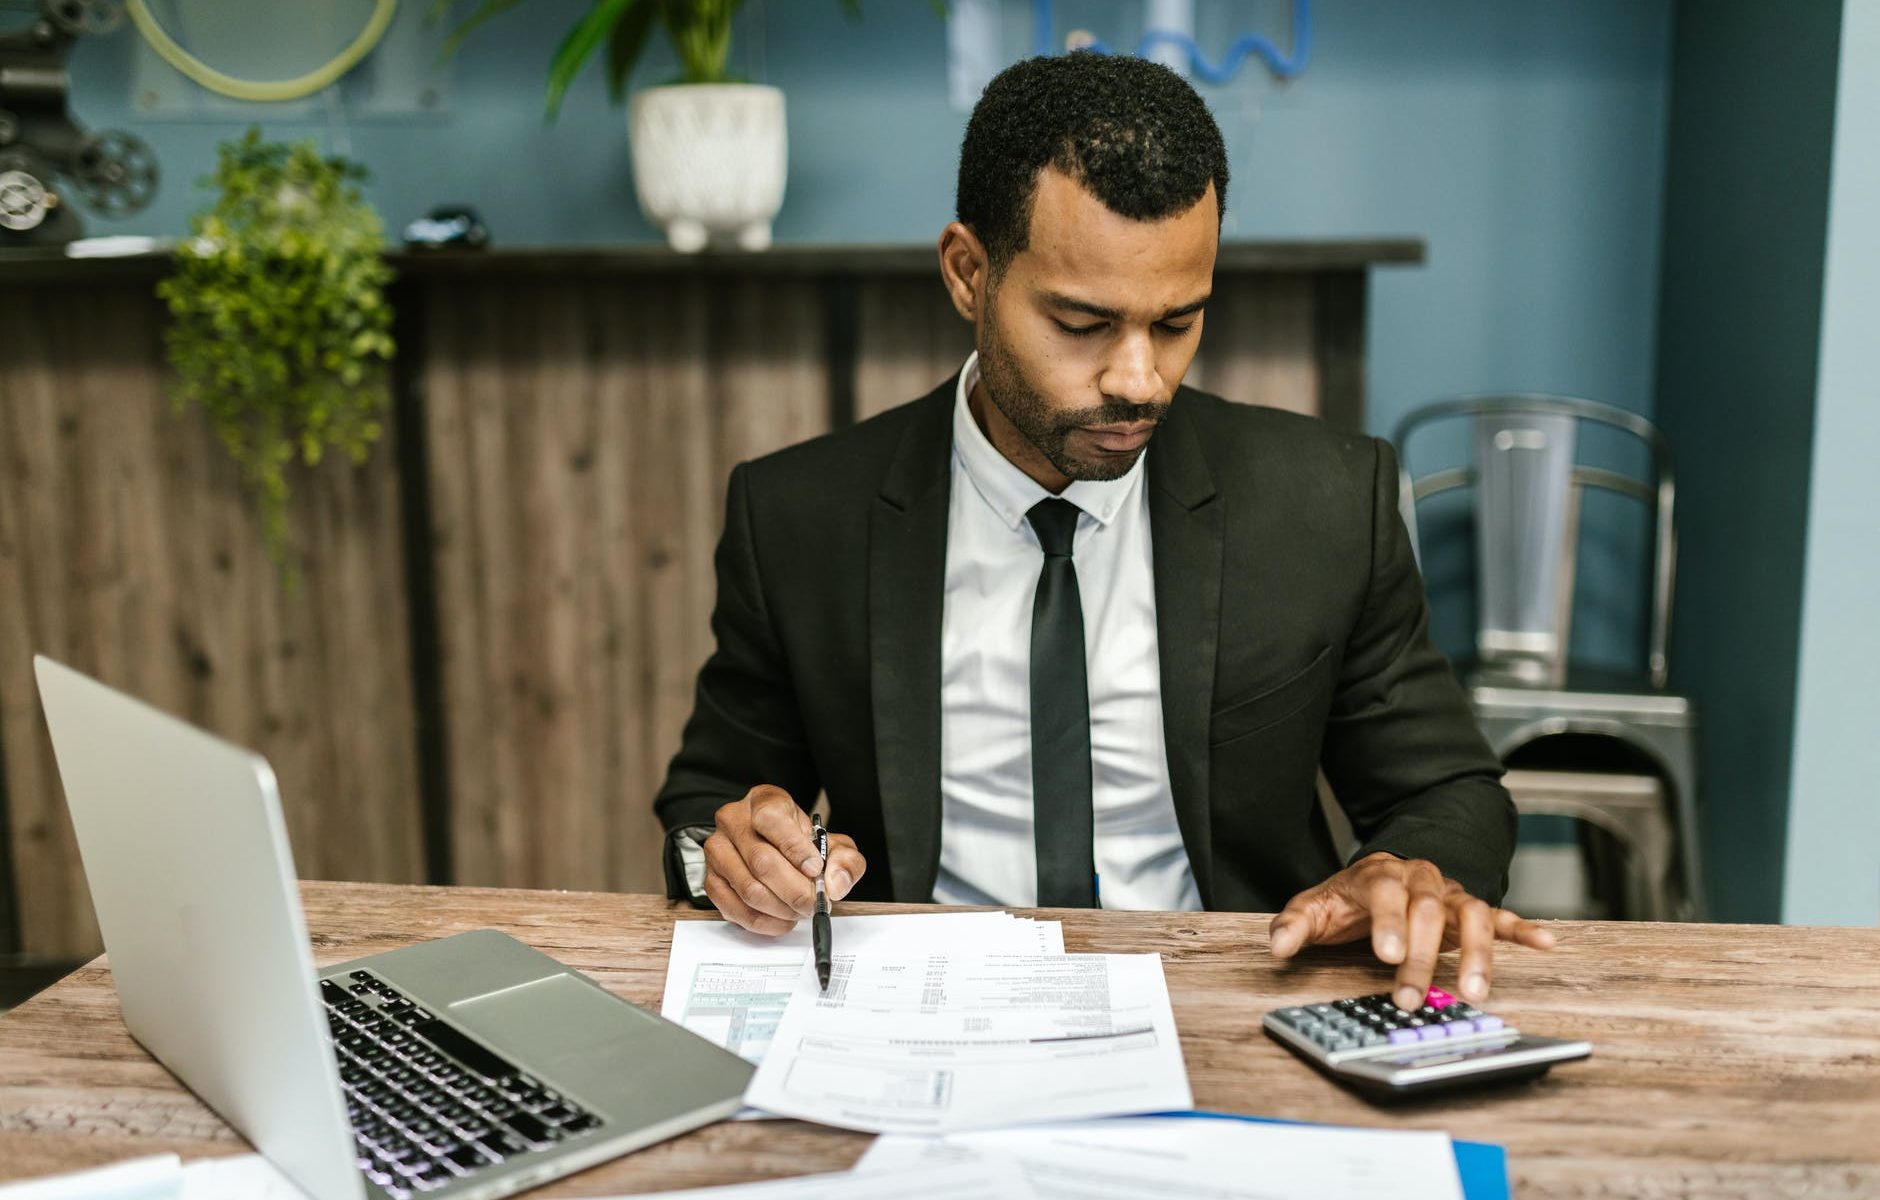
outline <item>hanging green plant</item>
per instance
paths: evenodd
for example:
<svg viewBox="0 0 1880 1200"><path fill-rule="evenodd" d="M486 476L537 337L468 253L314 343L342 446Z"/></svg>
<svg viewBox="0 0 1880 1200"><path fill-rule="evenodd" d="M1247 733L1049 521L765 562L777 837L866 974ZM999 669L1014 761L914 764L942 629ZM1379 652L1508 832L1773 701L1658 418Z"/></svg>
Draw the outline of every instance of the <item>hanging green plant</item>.
<svg viewBox="0 0 1880 1200"><path fill-rule="evenodd" d="M165 336L178 409L201 408L258 502L262 533L269 555L292 583L287 516L290 471L296 459L311 467L334 449L363 464L381 434L389 400L388 364L394 354L382 225L355 185L367 175L355 162L320 155L312 143L267 143L253 127L240 140L221 144L217 169L200 184L220 190L213 205L191 217L192 237L177 248L175 273L157 286L173 318Z"/></svg>

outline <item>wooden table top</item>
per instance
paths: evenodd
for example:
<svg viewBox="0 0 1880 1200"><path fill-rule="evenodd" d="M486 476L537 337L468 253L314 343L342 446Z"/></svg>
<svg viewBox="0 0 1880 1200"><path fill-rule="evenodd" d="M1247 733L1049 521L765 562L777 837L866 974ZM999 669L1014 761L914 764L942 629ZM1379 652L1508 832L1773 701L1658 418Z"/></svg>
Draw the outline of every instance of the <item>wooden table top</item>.
<svg viewBox="0 0 1880 1200"><path fill-rule="evenodd" d="M1528 1032L1590 1038L1595 1057L1559 1067L1537 1084L1389 1109L1372 1106L1333 1085L1259 1032L1260 1015L1278 1006L1385 989L1387 972L1356 949L1311 950L1289 966L1267 957L1264 915L1035 911L1063 921L1068 951L1160 952L1198 1107L1349 1125L1448 1130L1454 1137L1505 1144L1517 1197L1880 1197L1880 929L1556 922L1561 946L1549 953L1503 947L1489 1007ZM130 1039L120 1020L107 963L100 958L0 1020L0 1182L168 1150L193 1158L239 1152L245 1143ZM322 965L476 927L496 927L591 975L624 998L658 1011L673 919L717 919L670 909L661 897L309 882L302 888L317 961ZM845 1169L860 1155L869 1137L793 1122L721 1123L561 1181L532 1195L570 1197L631 1193ZM914 906L855 904L843 913L924 911Z"/></svg>

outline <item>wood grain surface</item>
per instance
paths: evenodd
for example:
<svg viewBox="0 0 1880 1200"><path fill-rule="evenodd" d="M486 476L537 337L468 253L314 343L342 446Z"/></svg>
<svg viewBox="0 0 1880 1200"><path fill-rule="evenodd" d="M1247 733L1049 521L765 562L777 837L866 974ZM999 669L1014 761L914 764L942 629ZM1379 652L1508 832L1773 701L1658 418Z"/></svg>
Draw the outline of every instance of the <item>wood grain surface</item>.
<svg viewBox="0 0 1880 1200"><path fill-rule="evenodd" d="M716 587L712 562L732 465L828 430L821 304L813 280L697 278L562 282L538 281L436 285L423 297L429 498L454 881L478 885L661 890L661 831L650 804L691 709L697 672L712 647L709 623Z"/></svg>
<svg viewBox="0 0 1880 1200"><path fill-rule="evenodd" d="M96 952L98 936L33 676L32 655L44 653L269 756L281 783L284 813L304 871L324 877L417 882L423 877L395 436L390 430L363 469L334 454L319 469L296 473L289 534L301 574L292 592L264 553L256 516L234 465L198 411L176 412L163 388L159 303L145 292L108 288L84 297L0 287L0 607L0 783L17 884L20 948L29 955L78 957Z"/></svg>
<svg viewBox="0 0 1880 1200"><path fill-rule="evenodd" d="M1243 915L1037 911L1064 921L1067 950L1160 953L1197 1103L1202 1108L1353 1125L1429 1129L1507 1146L1516 1197L1873 1198L1880 1185L1880 930L1562 921L1553 953L1506 949L1498 956L1492 1008L1529 1032L1590 1038L1596 1054L1531 1084L1388 1109L1369 1105L1328 1082L1258 1031L1261 1014L1274 1007L1382 989L1387 974L1358 949L1313 950L1289 966L1266 956L1266 916ZM165 1150L191 1157L239 1152L244 1143L129 1039L119 1020L107 963L98 960L0 1020L0 1182ZM672 920L717 918L673 910L653 896L308 883L303 889L317 962L330 963L472 928L497 927L581 970L627 999L656 1010L662 992ZM793 1122L721 1123L580 1174L532 1194L548 1197L604 1196L843 1169L859 1157L868 1137ZM843 912L919 911L911 906L850 905Z"/></svg>

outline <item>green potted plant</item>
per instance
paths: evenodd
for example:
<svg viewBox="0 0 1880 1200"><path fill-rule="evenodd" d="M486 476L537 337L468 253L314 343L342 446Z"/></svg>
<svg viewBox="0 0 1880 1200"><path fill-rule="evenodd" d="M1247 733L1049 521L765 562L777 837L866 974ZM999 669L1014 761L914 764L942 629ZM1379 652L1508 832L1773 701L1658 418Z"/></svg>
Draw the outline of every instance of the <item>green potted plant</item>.
<svg viewBox="0 0 1880 1200"><path fill-rule="evenodd" d="M715 238L728 238L744 249L761 250L770 246L772 221L782 204L787 160L784 97L778 88L736 80L727 67L734 20L743 0L595 0L558 47L548 71L547 94L548 116L554 117L570 84L604 44L610 93L617 104L656 24L664 30L679 59L680 76L667 85L642 89L631 98L629 118L635 188L644 215L663 229L674 249L694 253ZM480 24L516 5L519 0L471 0L470 11L453 30L444 50L448 55ZM434 0L430 16L437 20L459 6L462 0ZM860 16L860 0L841 0L851 17ZM931 0L931 7L944 14L944 2Z"/></svg>
<svg viewBox="0 0 1880 1200"><path fill-rule="evenodd" d="M330 449L363 463L379 437L390 397L386 367L394 353L390 308L382 292L392 273L383 260L383 227L355 186L366 174L356 163L320 155L310 142L292 145L264 141L253 127L240 140L221 144L217 169L200 183L219 190L213 205L191 217L192 237L177 247L175 273L157 286L173 317L165 336L178 408L200 407L257 499L264 541L271 556L292 583L287 524L288 472L295 461L316 465Z"/></svg>

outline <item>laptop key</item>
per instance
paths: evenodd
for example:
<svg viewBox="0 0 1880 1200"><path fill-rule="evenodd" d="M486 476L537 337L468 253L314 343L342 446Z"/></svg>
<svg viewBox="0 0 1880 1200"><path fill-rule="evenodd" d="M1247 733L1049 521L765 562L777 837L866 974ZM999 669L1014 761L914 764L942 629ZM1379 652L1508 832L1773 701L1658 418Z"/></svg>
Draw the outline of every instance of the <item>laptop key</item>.
<svg viewBox="0 0 1880 1200"><path fill-rule="evenodd" d="M497 1129L477 1140L487 1154L504 1159L528 1152L531 1148L527 1142L515 1133L507 1129Z"/></svg>
<svg viewBox="0 0 1880 1200"><path fill-rule="evenodd" d="M558 1139L553 1129L528 1113L517 1112L505 1118L505 1123L513 1131L532 1145L539 1146L547 1145Z"/></svg>
<svg viewBox="0 0 1880 1200"><path fill-rule="evenodd" d="M432 1018L411 1026L412 1030L436 1049L427 1056L437 1061L429 1063L424 1062L425 1056L418 1056L420 1064L430 1068L439 1065L444 1061L437 1051L447 1054L458 1063L485 1079L500 1079L515 1074L516 1068L509 1062L454 1028Z"/></svg>
<svg viewBox="0 0 1880 1200"><path fill-rule="evenodd" d="M490 1165L490 1160L473 1144L459 1146L445 1153L442 1157L462 1172L466 1174L484 1166Z"/></svg>

